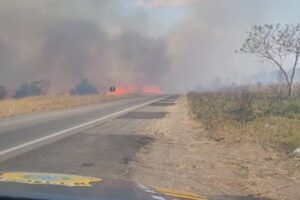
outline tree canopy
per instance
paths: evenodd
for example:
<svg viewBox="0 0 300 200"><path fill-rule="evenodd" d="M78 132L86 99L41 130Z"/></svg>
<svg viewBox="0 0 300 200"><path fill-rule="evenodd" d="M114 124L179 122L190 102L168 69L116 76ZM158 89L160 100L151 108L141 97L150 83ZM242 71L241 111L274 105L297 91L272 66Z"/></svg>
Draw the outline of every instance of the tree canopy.
<svg viewBox="0 0 300 200"><path fill-rule="evenodd" d="M74 88L70 90L70 94L73 95L81 95L94 94L98 94L98 89L90 83L88 79L82 79L80 83L75 86Z"/></svg>
<svg viewBox="0 0 300 200"><path fill-rule="evenodd" d="M288 95L292 95L292 89L294 77L296 72L296 68L298 64L298 60L300 55L300 23L294 24L286 24L282 25L278 23L279 24L274 24L256 25L248 32L248 36L244 43L238 52L252 54L260 58L264 61L268 61L275 65L279 70L282 74L285 80L288 90ZM290 66L288 60L292 60L292 64ZM288 71L291 70L291 72Z"/></svg>

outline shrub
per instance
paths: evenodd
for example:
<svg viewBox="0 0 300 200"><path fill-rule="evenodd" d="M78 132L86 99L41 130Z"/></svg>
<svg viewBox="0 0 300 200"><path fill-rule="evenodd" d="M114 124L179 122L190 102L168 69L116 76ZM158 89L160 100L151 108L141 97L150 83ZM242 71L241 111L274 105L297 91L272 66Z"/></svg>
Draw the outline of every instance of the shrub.
<svg viewBox="0 0 300 200"><path fill-rule="evenodd" d="M15 96L16 98L20 98L28 96L32 96L45 95L47 92L50 85L50 81L46 80L42 80L40 81L33 81L29 83L23 83L17 91Z"/></svg>
<svg viewBox="0 0 300 200"><path fill-rule="evenodd" d="M72 95L83 95L94 94L98 94L98 92L97 88L90 83L88 79L83 79L83 80L72 89L71 89L69 93Z"/></svg>
<svg viewBox="0 0 300 200"><path fill-rule="evenodd" d="M277 147L285 152L290 153L300 145L300 100L298 96L290 97L278 98L278 95L267 88L261 88L257 89L250 86L247 90L243 89L242 90L236 89L232 90L222 91L195 93L188 93L187 98L189 111L194 119L199 120L206 129L207 134L214 139L223 138L231 142L235 141L242 142L248 139L251 141L257 141L265 145L269 145L273 147Z"/></svg>
<svg viewBox="0 0 300 200"><path fill-rule="evenodd" d="M7 93L6 89L2 86L0 86L0 100L4 98L6 98L4 97L8 94Z"/></svg>

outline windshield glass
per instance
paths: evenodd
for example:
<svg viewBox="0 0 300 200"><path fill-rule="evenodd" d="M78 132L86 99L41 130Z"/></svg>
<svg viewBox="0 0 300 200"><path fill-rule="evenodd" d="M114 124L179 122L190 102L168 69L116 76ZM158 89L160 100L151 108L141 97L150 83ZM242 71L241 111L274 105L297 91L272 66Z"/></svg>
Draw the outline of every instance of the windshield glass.
<svg viewBox="0 0 300 200"><path fill-rule="evenodd" d="M21 174L26 172L67 174L135 182L150 187L141 191L153 191L174 198L195 198L195 194L209 198L244 198L289 199L296 200L300 198L300 23L300 1L260 0L93 0L0 0L0 170L4 172L21 172L10 176L0 175L0 183L9 182L23 184L75 186L79 188L92 185L85 182L67 182L48 175Z"/></svg>

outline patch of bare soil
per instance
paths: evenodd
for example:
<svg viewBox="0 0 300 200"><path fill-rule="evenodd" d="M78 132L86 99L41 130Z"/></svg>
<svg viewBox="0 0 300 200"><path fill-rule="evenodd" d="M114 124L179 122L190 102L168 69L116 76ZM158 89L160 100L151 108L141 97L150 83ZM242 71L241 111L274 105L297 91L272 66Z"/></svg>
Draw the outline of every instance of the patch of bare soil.
<svg viewBox="0 0 300 200"><path fill-rule="evenodd" d="M273 149L254 143L235 143L222 140L217 141L205 137L205 131L198 122L192 122L188 116L186 106L186 102L183 97L176 105L166 107L166 112L170 113L165 118L158 120L155 124L148 127L144 127L141 132L147 135L151 135L155 138L151 145L146 145L137 155L134 161L130 162L130 170L127 175L130 178L145 184L160 187L165 187L197 193L201 195L251 195L276 199L291 199L295 200L300 198L300 177L299 162L293 160L286 155L280 153Z"/></svg>

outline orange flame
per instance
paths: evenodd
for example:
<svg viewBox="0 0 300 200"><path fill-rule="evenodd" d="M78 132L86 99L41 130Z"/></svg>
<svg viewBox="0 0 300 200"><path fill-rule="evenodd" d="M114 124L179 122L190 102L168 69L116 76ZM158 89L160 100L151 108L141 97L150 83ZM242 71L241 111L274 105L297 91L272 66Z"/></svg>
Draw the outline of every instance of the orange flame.
<svg viewBox="0 0 300 200"><path fill-rule="evenodd" d="M119 88L115 88L117 89L112 93L115 95L122 95L127 94L127 90L126 92L125 88L117 87Z"/></svg>
<svg viewBox="0 0 300 200"><path fill-rule="evenodd" d="M118 86L113 93L108 93L111 95L120 95L131 94L138 93L155 94L162 94L162 90L159 87L155 86L148 86L140 87L140 88L135 86L131 86L125 87Z"/></svg>

